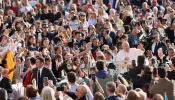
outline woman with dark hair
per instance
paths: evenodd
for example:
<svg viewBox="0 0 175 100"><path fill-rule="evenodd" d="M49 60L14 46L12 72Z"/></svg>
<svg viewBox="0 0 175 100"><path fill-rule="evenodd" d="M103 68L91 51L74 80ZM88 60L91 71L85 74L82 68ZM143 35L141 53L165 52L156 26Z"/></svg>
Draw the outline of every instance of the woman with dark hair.
<svg viewBox="0 0 175 100"><path fill-rule="evenodd" d="M27 47L29 51L37 51L38 49L38 47L36 47L36 41L35 36L29 36L28 39L27 43Z"/></svg>
<svg viewBox="0 0 175 100"><path fill-rule="evenodd" d="M43 98L39 97L38 92L36 88L33 87L35 86L29 85L28 85L26 89L26 96L31 100L43 100L41 99Z"/></svg>

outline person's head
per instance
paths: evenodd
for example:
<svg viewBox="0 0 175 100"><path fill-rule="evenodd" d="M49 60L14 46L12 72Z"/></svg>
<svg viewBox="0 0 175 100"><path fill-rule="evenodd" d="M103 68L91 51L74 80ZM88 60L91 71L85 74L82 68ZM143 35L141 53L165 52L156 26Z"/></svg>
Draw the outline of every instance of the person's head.
<svg viewBox="0 0 175 100"><path fill-rule="evenodd" d="M8 98L7 91L5 89L1 88L0 89L0 100L7 100Z"/></svg>
<svg viewBox="0 0 175 100"><path fill-rule="evenodd" d="M117 87L116 92L121 94L126 95L127 89L127 87L125 85L121 84L120 83Z"/></svg>
<svg viewBox="0 0 175 100"><path fill-rule="evenodd" d="M79 85L76 90L75 95L78 97L76 98L81 98L85 96L86 96L87 92L87 88L83 85Z"/></svg>
<svg viewBox="0 0 175 100"><path fill-rule="evenodd" d="M35 36L29 36L28 39L28 46L34 45L36 42Z"/></svg>
<svg viewBox="0 0 175 100"><path fill-rule="evenodd" d="M43 55L47 55L48 53L48 49L46 47L42 46L39 48L39 52Z"/></svg>
<svg viewBox="0 0 175 100"><path fill-rule="evenodd" d="M54 98L55 93L53 89L51 87L47 86L45 87L44 87L41 93L41 96L43 100L56 100L55 96Z"/></svg>
<svg viewBox="0 0 175 100"><path fill-rule="evenodd" d="M43 24L42 27L42 31L44 32L48 32L48 25L47 24Z"/></svg>
<svg viewBox="0 0 175 100"><path fill-rule="evenodd" d="M82 36L81 32L77 31L76 33L75 31L75 37L77 40L81 40Z"/></svg>
<svg viewBox="0 0 175 100"><path fill-rule="evenodd" d="M50 66L51 66L52 60L51 62L51 57L47 56L46 58L45 56L45 65Z"/></svg>
<svg viewBox="0 0 175 100"><path fill-rule="evenodd" d="M164 100L163 96L159 94L155 94L153 98L153 100Z"/></svg>
<svg viewBox="0 0 175 100"><path fill-rule="evenodd" d="M74 57L74 64L75 66L79 66L80 64L80 58L76 57L75 59Z"/></svg>
<svg viewBox="0 0 175 100"><path fill-rule="evenodd" d="M125 41L125 42L122 43L122 48L125 52L129 52L129 47L130 49L129 43Z"/></svg>
<svg viewBox="0 0 175 100"><path fill-rule="evenodd" d="M139 96L140 97L138 93L134 90L130 90L128 93L127 98L127 100L139 100Z"/></svg>
<svg viewBox="0 0 175 100"><path fill-rule="evenodd" d="M106 50L102 53L104 53L106 60L112 60L112 53L108 50Z"/></svg>
<svg viewBox="0 0 175 100"><path fill-rule="evenodd" d="M147 96L147 94L146 93L142 91L138 91L139 96L139 100L146 100Z"/></svg>
<svg viewBox="0 0 175 100"><path fill-rule="evenodd" d="M161 67L159 67L158 70L158 77L161 78L165 78L167 74L165 68Z"/></svg>
<svg viewBox="0 0 175 100"><path fill-rule="evenodd" d="M72 72L70 72L67 74L68 82L71 84L75 84L76 80L76 73Z"/></svg>
<svg viewBox="0 0 175 100"><path fill-rule="evenodd" d="M26 89L26 96L29 98L36 97L38 92L37 93L37 89L32 86L34 85L28 85Z"/></svg>
<svg viewBox="0 0 175 100"><path fill-rule="evenodd" d="M95 47L99 46L99 39L98 38L94 38L92 42L92 45Z"/></svg>
<svg viewBox="0 0 175 100"><path fill-rule="evenodd" d="M55 53L57 56L58 54L62 55L62 47L60 46L56 47L54 47Z"/></svg>
<svg viewBox="0 0 175 100"><path fill-rule="evenodd" d="M106 65L104 61L100 61L100 60L96 62L96 67L98 71L104 70Z"/></svg>
<svg viewBox="0 0 175 100"><path fill-rule="evenodd" d="M57 5L53 5L52 7L52 11L55 12L59 11L58 10L58 6Z"/></svg>
<svg viewBox="0 0 175 100"><path fill-rule="evenodd" d="M20 96L17 100L30 100L28 97L24 96Z"/></svg>
<svg viewBox="0 0 175 100"><path fill-rule="evenodd" d="M157 41L161 40L160 39L160 36L158 32L156 31L155 30L153 37L154 35L154 40Z"/></svg>
<svg viewBox="0 0 175 100"><path fill-rule="evenodd" d="M141 56L143 55L139 56L138 56L137 60L138 66L143 65L144 65L145 61L145 56Z"/></svg>
<svg viewBox="0 0 175 100"><path fill-rule="evenodd" d="M105 99L104 95L100 92L96 92L94 95L94 100L105 100Z"/></svg>
<svg viewBox="0 0 175 100"><path fill-rule="evenodd" d="M114 17L116 12L115 9L110 9L110 13L109 11L111 17Z"/></svg>
<svg viewBox="0 0 175 100"><path fill-rule="evenodd" d="M106 92L108 96L115 93L116 89L116 84L113 82L108 82L106 85Z"/></svg>
<svg viewBox="0 0 175 100"><path fill-rule="evenodd" d="M174 56L175 56L175 49L171 48L169 48L168 53L168 54L170 58Z"/></svg>
<svg viewBox="0 0 175 100"><path fill-rule="evenodd" d="M49 42L50 42L48 38L44 38L42 41L42 46L47 47L49 46Z"/></svg>
<svg viewBox="0 0 175 100"><path fill-rule="evenodd" d="M37 68L41 68L45 63L45 59L42 57L37 57L36 62L36 66Z"/></svg>

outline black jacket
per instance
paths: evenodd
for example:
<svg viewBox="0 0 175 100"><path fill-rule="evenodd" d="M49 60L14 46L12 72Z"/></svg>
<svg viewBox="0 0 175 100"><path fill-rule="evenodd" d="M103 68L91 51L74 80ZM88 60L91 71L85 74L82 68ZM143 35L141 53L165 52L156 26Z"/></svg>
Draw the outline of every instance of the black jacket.
<svg viewBox="0 0 175 100"><path fill-rule="evenodd" d="M52 23L53 23L60 18L61 18L61 13L59 12L55 14L53 13L49 13L50 21Z"/></svg>
<svg viewBox="0 0 175 100"><path fill-rule="evenodd" d="M148 46L148 50L151 50L152 52L153 52L153 55L155 55L156 57L158 57L158 49L161 48L163 49L163 52L164 54L167 54L167 51L168 49L167 49L167 46L163 42L159 41L157 45L157 48L156 47L154 51L152 51L152 46L154 42L152 42L149 44L149 46ZM155 52L154 51L155 51Z"/></svg>
<svg viewBox="0 0 175 100"><path fill-rule="evenodd" d="M138 66L130 70L129 73L130 79L133 81L137 76L137 75L141 73L141 69L142 70L146 67L143 65L139 66Z"/></svg>
<svg viewBox="0 0 175 100"><path fill-rule="evenodd" d="M146 83L150 83L151 79L152 79L151 76L153 74L149 73L151 74L146 74L140 77L138 77L134 80L133 85L134 90L136 88L142 88Z"/></svg>
<svg viewBox="0 0 175 100"><path fill-rule="evenodd" d="M74 100L89 100L85 97L87 96L84 96L78 99L74 92L67 92L68 97L69 96Z"/></svg>
<svg viewBox="0 0 175 100"><path fill-rule="evenodd" d="M174 70L172 71L168 71L168 77L167 75L168 79L173 80L175 80L175 71Z"/></svg>
<svg viewBox="0 0 175 100"><path fill-rule="evenodd" d="M37 80L36 81L38 84L38 92L41 93L41 91L43 88L43 79L44 77L48 77L48 80L52 80L54 85L56 85L57 81L52 71L49 69L45 67L43 67L40 79L40 80L38 83L37 77L38 71L37 73L38 69L38 68L33 69L32 73L33 71L33 78Z"/></svg>
<svg viewBox="0 0 175 100"><path fill-rule="evenodd" d="M105 99L106 100L125 100L117 96L111 96Z"/></svg>
<svg viewBox="0 0 175 100"><path fill-rule="evenodd" d="M3 76L2 80L0 82L0 87L5 89L7 92L8 93L12 93L13 92L12 88L12 84L10 80L11 79L7 79L9 78Z"/></svg>
<svg viewBox="0 0 175 100"><path fill-rule="evenodd" d="M169 27L166 29L165 30L166 35L167 33L168 39L170 39L170 43L174 43L175 37L174 30Z"/></svg>

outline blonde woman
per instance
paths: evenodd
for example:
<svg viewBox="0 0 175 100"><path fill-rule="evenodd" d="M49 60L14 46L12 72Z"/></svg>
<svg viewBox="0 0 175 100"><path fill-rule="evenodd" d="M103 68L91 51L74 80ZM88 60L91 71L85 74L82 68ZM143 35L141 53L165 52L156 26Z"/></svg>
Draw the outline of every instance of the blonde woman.
<svg viewBox="0 0 175 100"><path fill-rule="evenodd" d="M116 10L114 9L110 9L109 14L109 15L108 19L110 20L114 18L115 16Z"/></svg>
<svg viewBox="0 0 175 100"><path fill-rule="evenodd" d="M55 96L54 98L55 93L53 89L51 87L47 86L45 87L44 87L41 93L41 96L43 100L56 100Z"/></svg>
<svg viewBox="0 0 175 100"><path fill-rule="evenodd" d="M108 14L106 13L104 8L100 6L98 9L98 16L99 18L103 18L108 19Z"/></svg>

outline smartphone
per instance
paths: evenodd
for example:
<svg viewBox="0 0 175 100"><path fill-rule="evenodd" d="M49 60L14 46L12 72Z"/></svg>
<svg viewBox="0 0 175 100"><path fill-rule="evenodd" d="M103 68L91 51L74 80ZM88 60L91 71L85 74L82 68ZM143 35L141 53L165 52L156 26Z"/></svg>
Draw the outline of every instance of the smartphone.
<svg viewBox="0 0 175 100"><path fill-rule="evenodd" d="M95 74L91 74L91 78L95 83L96 81L96 75Z"/></svg>
<svg viewBox="0 0 175 100"><path fill-rule="evenodd" d="M153 76L156 77L157 77L157 68L154 68L153 71Z"/></svg>
<svg viewBox="0 0 175 100"><path fill-rule="evenodd" d="M57 91L64 91L64 87L57 87Z"/></svg>
<svg viewBox="0 0 175 100"><path fill-rule="evenodd" d="M43 85L46 86L48 85L48 77L44 77L43 80Z"/></svg>

